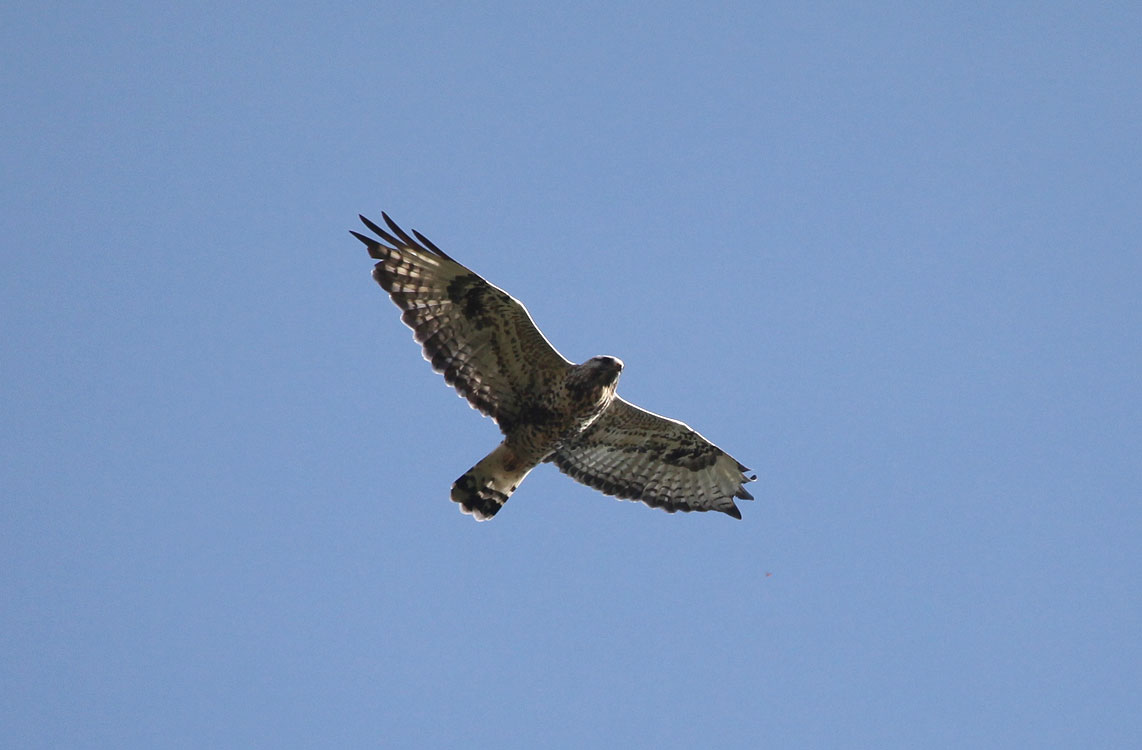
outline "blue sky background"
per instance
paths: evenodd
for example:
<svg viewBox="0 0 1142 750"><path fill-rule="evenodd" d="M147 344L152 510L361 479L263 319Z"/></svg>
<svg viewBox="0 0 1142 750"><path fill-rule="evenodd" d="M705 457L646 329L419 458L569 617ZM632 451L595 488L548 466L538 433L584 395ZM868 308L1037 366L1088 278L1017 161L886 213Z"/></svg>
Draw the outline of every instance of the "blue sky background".
<svg viewBox="0 0 1142 750"><path fill-rule="evenodd" d="M423 2L390 4L17 3L0 22L4 255L0 435L0 745L8 747L699 747L1136 747L1142 732L1142 544L1142 211L1142 7L1135 3L474 4ZM633 402L688 422L759 473L739 522L719 514L673 515L605 497L541 466L492 523L476 524L447 500L450 483L498 442L496 427L457 399L423 360L348 229L383 210L522 300L559 350L576 361L605 352L626 360L620 392Z"/></svg>

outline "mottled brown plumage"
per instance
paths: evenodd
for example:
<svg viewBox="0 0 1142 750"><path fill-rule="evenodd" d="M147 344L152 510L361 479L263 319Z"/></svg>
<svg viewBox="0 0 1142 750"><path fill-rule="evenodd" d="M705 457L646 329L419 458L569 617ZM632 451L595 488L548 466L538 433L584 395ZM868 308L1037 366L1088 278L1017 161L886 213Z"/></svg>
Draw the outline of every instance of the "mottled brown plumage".
<svg viewBox="0 0 1142 750"><path fill-rule="evenodd" d="M638 500L669 512L717 510L741 519L733 498L753 499L743 485L757 478L745 475L748 469L686 425L639 408L614 395L623 362L613 357L595 357L578 366L568 361L549 344L521 303L453 260L420 233L407 234L383 213L388 230L359 217L380 240L352 231L378 262L372 275L403 312L401 316L423 348L424 356L472 406L495 420L506 437L500 445L453 484L451 498L480 521L493 517L535 465L549 461L577 481L619 498Z"/></svg>

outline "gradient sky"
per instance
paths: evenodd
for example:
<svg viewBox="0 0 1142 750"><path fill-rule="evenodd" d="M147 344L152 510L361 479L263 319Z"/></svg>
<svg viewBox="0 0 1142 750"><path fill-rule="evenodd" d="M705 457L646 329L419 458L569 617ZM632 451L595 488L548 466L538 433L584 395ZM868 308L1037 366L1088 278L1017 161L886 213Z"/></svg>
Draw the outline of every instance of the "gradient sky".
<svg viewBox="0 0 1142 750"><path fill-rule="evenodd" d="M55 747L1137 747L1142 735L1142 461L1142 7L1135 3L645 3L77 4L16 3L0 22L4 250L0 438L0 746ZM384 210L519 299L566 357L614 354L626 361L619 392L638 405L687 421L759 474L740 522L719 514L670 514L602 496L542 466L492 522L478 525L448 501L449 484L498 442L498 432L432 374L349 230Z"/></svg>

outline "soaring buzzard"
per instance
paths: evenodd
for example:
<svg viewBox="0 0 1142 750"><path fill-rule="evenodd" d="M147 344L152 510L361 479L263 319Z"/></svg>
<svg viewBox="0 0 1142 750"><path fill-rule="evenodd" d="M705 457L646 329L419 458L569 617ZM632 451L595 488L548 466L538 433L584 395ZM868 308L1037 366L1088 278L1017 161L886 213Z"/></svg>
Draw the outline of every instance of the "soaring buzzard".
<svg viewBox="0 0 1142 750"><path fill-rule="evenodd" d="M410 236L382 212L388 232L362 216L361 220L382 241L351 231L378 261L372 276L389 293L435 370L477 409L495 420L505 436L503 443L452 484L451 497L465 512L485 521L496 514L525 477L538 463L551 462L573 479L617 498L638 500L668 512L716 510L741 519L733 498L753 499L743 486L757 476L746 476L747 468L683 423L648 412L614 395L623 361L609 356L596 356L577 366L560 355L540 332L521 303L449 257L417 231Z"/></svg>

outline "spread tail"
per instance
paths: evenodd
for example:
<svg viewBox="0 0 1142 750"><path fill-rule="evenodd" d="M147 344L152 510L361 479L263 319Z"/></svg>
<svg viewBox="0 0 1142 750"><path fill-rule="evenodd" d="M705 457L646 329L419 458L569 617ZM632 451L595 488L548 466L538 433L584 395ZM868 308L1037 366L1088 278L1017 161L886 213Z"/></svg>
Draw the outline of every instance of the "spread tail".
<svg viewBox="0 0 1142 750"><path fill-rule="evenodd" d="M472 515L479 521L488 520L496 514L535 465L521 463L515 453L502 442L497 448L474 466L454 483L451 490L451 499L459 504L463 512Z"/></svg>

